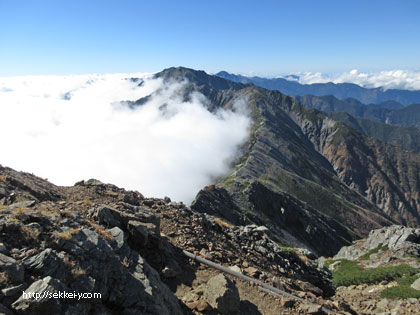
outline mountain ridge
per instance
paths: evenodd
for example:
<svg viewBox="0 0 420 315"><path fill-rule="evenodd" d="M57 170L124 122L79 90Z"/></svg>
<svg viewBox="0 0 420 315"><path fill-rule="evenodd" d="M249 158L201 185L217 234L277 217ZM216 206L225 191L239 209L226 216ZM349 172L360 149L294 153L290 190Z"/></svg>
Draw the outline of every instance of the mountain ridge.
<svg viewBox="0 0 420 315"><path fill-rule="evenodd" d="M317 96L332 95L340 99L343 99L351 97L365 104L375 103L376 104L393 100L404 105L407 105L420 102L420 91L416 91L392 89L384 90L381 88L365 88L353 83L340 83L336 84L331 82L325 83L301 84L295 81L291 81L283 78L278 78L270 79L258 77L247 77L240 75L231 74L225 71L219 71L216 75L236 82L247 83L251 83L272 90L277 90L288 95L303 95L308 94Z"/></svg>

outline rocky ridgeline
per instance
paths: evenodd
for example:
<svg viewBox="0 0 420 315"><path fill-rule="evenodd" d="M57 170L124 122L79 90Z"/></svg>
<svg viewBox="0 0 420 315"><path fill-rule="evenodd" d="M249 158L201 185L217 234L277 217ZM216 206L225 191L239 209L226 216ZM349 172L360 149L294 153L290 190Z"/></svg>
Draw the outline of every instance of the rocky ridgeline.
<svg viewBox="0 0 420 315"><path fill-rule="evenodd" d="M139 193L125 190L96 180L82 181L71 187L57 187L38 177L0 166L0 313L9 314L186 314L271 314L276 313L293 314L299 312L321 312L320 307L291 300L273 297L244 281L225 276L216 270L210 270L183 255L182 250L187 250L269 284L318 304L337 310L345 305L344 301L335 302L328 299L334 292L329 271L325 268L318 268L314 255L308 251L281 247L271 239L269 230L261 225L236 226L211 215L195 212L181 203L172 202L168 199L145 198ZM93 299L51 298L42 295L60 292L100 293L102 297ZM22 294L39 293L40 299L26 299Z"/></svg>
<svg viewBox="0 0 420 315"><path fill-rule="evenodd" d="M415 257L420 257L420 228L410 228L398 225L391 226L371 231L369 235L366 239L355 241L353 245L343 247L334 257L334 259L343 259L356 260L363 256L366 256L364 266L372 268L382 266L389 264L398 264L405 263L417 268L420 267L420 261Z"/></svg>

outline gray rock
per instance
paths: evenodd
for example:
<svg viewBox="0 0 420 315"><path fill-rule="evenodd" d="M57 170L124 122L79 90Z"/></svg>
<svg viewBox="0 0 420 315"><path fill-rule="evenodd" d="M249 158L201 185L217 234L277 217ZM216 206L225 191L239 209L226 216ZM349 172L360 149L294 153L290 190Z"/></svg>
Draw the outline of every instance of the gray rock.
<svg viewBox="0 0 420 315"><path fill-rule="evenodd" d="M351 246L343 246L339 251L334 257L334 259L342 259L355 260L364 254L367 250L365 250L359 247Z"/></svg>
<svg viewBox="0 0 420 315"><path fill-rule="evenodd" d="M103 206L98 209L97 215L99 223L105 225L109 227L121 227L120 222L113 216L111 212L113 209L110 208L105 206Z"/></svg>
<svg viewBox="0 0 420 315"><path fill-rule="evenodd" d="M240 267L235 265L234 266L230 266L229 269L235 272L242 274L242 271Z"/></svg>
<svg viewBox="0 0 420 315"><path fill-rule="evenodd" d="M60 281L49 276L48 276L31 284L25 291L20 298L10 305L16 312L36 315L51 314L60 314L62 309L62 304L60 299L52 297L54 293L63 292L68 291L66 286ZM34 294L37 298L33 298Z"/></svg>
<svg viewBox="0 0 420 315"><path fill-rule="evenodd" d="M120 294L114 296L118 298L118 303L122 305L126 308L134 308L147 309L148 313L159 315L181 315L182 313L178 300L165 284L161 282L158 272L145 262L143 258L137 253L133 251L129 259L131 263L127 270L131 273L124 279L119 279L119 275L117 273L118 281L123 282L124 286L122 293L117 290L111 294L110 298L113 299L114 294ZM109 279L112 281L115 279Z"/></svg>
<svg viewBox="0 0 420 315"><path fill-rule="evenodd" d="M14 283L19 283L23 282L24 278L24 267L14 259L10 257L0 253L0 270L4 271L7 275L10 280Z"/></svg>
<svg viewBox="0 0 420 315"><path fill-rule="evenodd" d="M128 232L132 240L141 247L142 247L146 246L149 240L149 235L155 230L155 226L153 224L149 223L145 223L137 221L129 221L128 224Z"/></svg>
<svg viewBox="0 0 420 315"><path fill-rule="evenodd" d="M393 226L385 227L380 229L374 230L370 232L368 237L364 243L364 247L369 250L374 249L381 245L383 246L387 246L391 249L393 249L403 245L404 242L420 243L420 228L408 228L403 226L397 225L391 225Z"/></svg>
<svg viewBox="0 0 420 315"><path fill-rule="evenodd" d="M109 231L114 238L117 244L118 249L119 248L122 248L124 245L126 241L126 238L124 233L120 228L116 227L113 228L109 230Z"/></svg>
<svg viewBox="0 0 420 315"><path fill-rule="evenodd" d="M205 296L207 303L221 314L238 314L240 309L240 299L238 290L235 285L232 281L222 274L220 274L208 280Z"/></svg>
<svg viewBox="0 0 420 315"><path fill-rule="evenodd" d="M317 263L317 267L321 269L325 267L326 258L323 256L322 256L318 258Z"/></svg>
<svg viewBox="0 0 420 315"><path fill-rule="evenodd" d="M74 235L71 240L63 241L61 247L78 258L82 269L88 273L80 277L77 282L71 284L73 289L77 286L78 292L94 292L101 293L101 301L117 306L124 310L124 314L140 314L146 309L148 314L165 315L178 315L182 314L177 298L161 280L158 272L154 269L135 251L129 248L125 239L125 232L117 226L109 230L115 241L112 246L96 232L89 229L83 229ZM61 312L71 314L66 305ZM99 314L106 314L106 309L100 309Z"/></svg>
<svg viewBox="0 0 420 315"><path fill-rule="evenodd" d="M154 214L149 210L142 207L135 206L129 205L130 208L132 208L133 213L129 213L125 212L105 206L102 206L97 210L96 215L100 223L111 227L117 226L125 230L128 226L129 221L137 221L145 223L150 223L154 225L154 230L156 234L160 235L160 218Z"/></svg>
<svg viewBox="0 0 420 315"><path fill-rule="evenodd" d="M30 257L23 262L25 269L30 270L34 272L43 276L43 277L52 275L60 268L62 268L62 263L61 265L62 258L56 251L50 248L48 248L36 255Z"/></svg>
<svg viewBox="0 0 420 315"><path fill-rule="evenodd" d="M341 264L341 261L339 261L332 263L329 267L329 268L331 271L335 271Z"/></svg>
<svg viewBox="0 0 420 315"><path fill-rule="evenodd" d="M410 254L418 255L420 252L420 228L410 228L398 225L393 225L386 227L371 231L366 239L357 241L352 245L343 247L334 257L334 259L343 259L356 260L369 251L377 248L381 246L386 247L391 251L393 257L401 258ZM374 260L372 256L372 259L377 263L371 267L374 267L385 264L387 261L380 262L376 255Z"/></svg>
<svg viewBox="0 0 420 315"><path fill-rule="evenodd" d="M140 198L136 193L131 191L126 193L123 198L123 202L127 203L132 205L139 206L140 204L141 199Z"/></svg>
<svg viewBox="0 0 420 315"><path fill-rule="evenodd" d="M420 278L418 278L418 279L414 281L411 285L411 289L412 288L416 290L420 290Z"/></svg>

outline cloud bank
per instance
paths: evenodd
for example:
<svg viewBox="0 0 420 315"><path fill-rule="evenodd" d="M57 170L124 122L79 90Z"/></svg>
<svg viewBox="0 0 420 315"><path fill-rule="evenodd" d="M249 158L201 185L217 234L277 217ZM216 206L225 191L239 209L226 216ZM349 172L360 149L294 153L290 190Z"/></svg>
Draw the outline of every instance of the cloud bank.
<svg viewBox="0 0 420 315"><path fill-rule="evenodd" d="M57 185L71 185L82 179L94 178L129 189L137 190L147 196L156 197L168 196L175 200L189 203L203 186L210 184L215 177L226 174L229 170L229 164L236 155L237 147L247 139L250 121L238 100L235 111L221 110L212 114L204 107L208 101L202 94L192 93L190 101L184 102L180 96L181 83L166 84L159 79L152 79L150 74L119 74L114 75L38 76L0 78L0 132L2 136L0 155L0 164L29 172L48 179ZM134 101L152 94L143 105L133 108L120 101ZM142 84L125 79L132 76L141 78Z"/></svg>
<svg viewBox="0 0 420 315"><path fill-rule="evenodd" d="M317 72L304 72L294 73L291 75L285 77L288 79L297 81L302 84L323 83L331 82L336 83L354 83L367 88L373 88L382 87L386 90L391 89L420 90L420 71L397 70L376 72L368 73L360 72L356 69L350 71L330 76ZM294 77L295 74L298 77Z"/></svg>

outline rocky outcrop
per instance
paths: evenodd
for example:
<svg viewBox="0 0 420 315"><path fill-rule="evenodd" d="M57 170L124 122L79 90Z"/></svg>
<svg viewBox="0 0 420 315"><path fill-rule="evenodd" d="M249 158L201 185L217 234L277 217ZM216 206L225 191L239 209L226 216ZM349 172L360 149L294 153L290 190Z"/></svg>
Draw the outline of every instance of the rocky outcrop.
<svg viewBox="0 0 420 315"><path fill-rule="evenodd" d="M235 224L245 224L250 222L244 216L240 217L240 210L234 202L229 194L224 188L218 187L214 185L210 185L200 190L195 199L191 205L191 209L195 210L195 211L225 218L231 222Z"/></svg>
<svg viewBox="0 0 420 315"><path fill-rule="evenodd" d="M0 234L3 242L0 257L0 284L2 291L0 299L4 306L19 314L105 314L119 310L126 313L169 314L183 314L178 299L162 281L158 272L145 260L147 256L156 268L177 268L174 247L160 237L160 218L149 209L136 205L143 197L139 194L127 192L112 185L106 185L94 180L66 189L53 186L29 174L18 174L7 168L7 187L15 192L17 200L29 197L34 198L44 196L44 202L37 199L3 205L0 220ZM98 199L95 203L91 201L94 196L105 202L107 198L114 199L117 203L103 205ZM23 190L20 182L30 189ZM80 299L79 293L89 297Z"/></svg>
<svg viewBox="0 0 420 315"><path fill-rule="evenodd" d="M0 181L0 204L9 204L16 203L20 201L25 201L32 200L41 201L52 200L56 201L63 197L63 196L58 187L32 174L26 173L18 172L10 168L4 167L0 164L0 172L1 176Z"/></svg>
<svg viewBox="0 0 420 315"><path fill-rule="evenodd" d="M420 229L408 228L403 226L393 225L393 226L371 231L366 239L364 239L357 241L352 245L343 247L334 257L334 259L343 259L356 260L364 255L368 255L367 259L371 259L372 263L368 264L369 267L375 267L386 264L396 259L405 260L410 264L418 265L413 257L420 257Z"/></svg>

